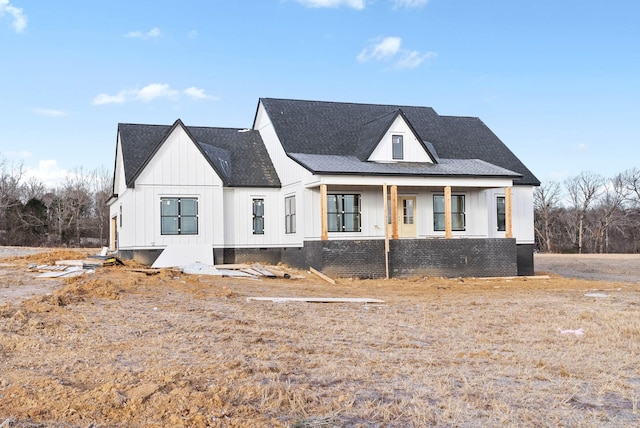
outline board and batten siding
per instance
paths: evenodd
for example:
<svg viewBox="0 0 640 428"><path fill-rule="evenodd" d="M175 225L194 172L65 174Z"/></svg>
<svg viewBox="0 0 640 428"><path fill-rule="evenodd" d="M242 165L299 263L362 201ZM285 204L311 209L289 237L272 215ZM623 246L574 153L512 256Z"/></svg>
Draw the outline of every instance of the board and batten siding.
<svg viewBox="0 0 640 428"><path fill-rule="evenodd" d="M504 188L484 189L454 187L453 195L465 195L465 211L466 227L464 231L453 231L454 237L475 238L489 238L504 237L505 233L496 231L496 212L495 197L504 194ZM329 232L329 239L378 239L384 237L384 225L386 220L383 210L382 188L375 186L360 187L356 186L330 186L327 194L359 194L361 198L361 232ZM443 194L443 189L430 187L399 187L398 196L412 196L416 198L416 210L415 217L417 238L444 238L445 231L433 231L433 196ZM531 190L523 187L513 187L512 191L513 211L513 233L518 243L530 243L527 239L532 239L533 227ZM312 214L305 217L304 232L304 240L319 240L321 233L320 206L320 192L318 187L304 190L304 211Z"/></svg>
<svg viewBox="0 0 640 428"><path fill-rule="evenodd" d="M117 211L122 204L123 225L120 229L119 249L163 247L171 243L190 244L224 245L223 200L223 183L206 159L181 127L176 127L154 155L136 180L134 188L128 189L112 206ZM198 233L194 235L162 235L160 226L161 202L162 197L193 197L198 199Z"/></svg>
<svg viewBox="0 0 640 428"><path fill-rule="evenodd" d="M284 203L281 198L279 189L255 188L226 188L224 192L225 219L224 236L225 246L237 248L276 247L282 245L283 241L282 236L284 232ZM253 234L253 203L254 199L264 199L264 234Z"/></svg>
<svg viewBox="0 0 640 428"><path fill-rule="evenodd" d="M513 227L513 234L518 244L535 244L534 218L534 207L533 200L534 186L514 186L512 189L512 205Z"/></svg>
<svg viewBox="0 0 640 428"><path fill-rule="evenodd" d="M127 188L126 185L126 181L125 174L123 166L124 165L122 152L122 148L120 140L120 136L118 134L118 138L116 152L116 159L114 175L113 192L114 194L119 195L125 192Z"/></svg>

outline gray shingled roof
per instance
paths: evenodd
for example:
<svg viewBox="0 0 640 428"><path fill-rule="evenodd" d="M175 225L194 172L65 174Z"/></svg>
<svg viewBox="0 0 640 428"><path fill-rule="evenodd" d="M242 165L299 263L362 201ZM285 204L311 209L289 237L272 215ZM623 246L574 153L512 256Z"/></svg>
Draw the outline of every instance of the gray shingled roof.
<svg viewBox="0 0 640 428"><path fill-rule="evenodd" d="M244 187L280 187L280 180L268 154L258 131L231 128L189 127L184 126L178 119L173 126L163 125L123 124L118 125L123 154L125 177L127 186L132 187L137 177L172 130L177 126L183 126L194 141L198 148L221 178L225 186Z"/></svg>
<svg viewBox="0 0 640 428"><path fill-rule="evenodd" d="M447 159L469 160L478 159L502 168L504 172L515 172L522 177L514 179L514 184L539 185L539 181L500 139L479 118L465 117L439 116L431 107L400 106L261 98L260 101L265 108L280 140L289 156L296 154L296 160L314 172L320 172L313 168L325 164L313 157L313 165L302 162L300 154L353 157L366 164L364 157L369 155L372 147L378 142L382 132L397 112L401 112L436 162L442 163ZM470 169L463 175L473 175L480 170ZM407 171L411 170L410 165L400 164ZM358 168L366 170L371 167L363 165ZM352 162L345 162L340 162L355 167ZM304 158L310 162L312 158Z"/></svg>
<svg viewBox="0 0 640 428"><path fill-rule="evenodd" d="M399 176L406 175L413 176L417 175L426 176L449 176L496 177L504 177L519 178L520 174L497 166L478 159L441 159L438 164L424 163L388 163L364 162L355 156L305 154L297 153L290 153L291 158L310 168L317 173L324 174L392 175Z"/></svg>

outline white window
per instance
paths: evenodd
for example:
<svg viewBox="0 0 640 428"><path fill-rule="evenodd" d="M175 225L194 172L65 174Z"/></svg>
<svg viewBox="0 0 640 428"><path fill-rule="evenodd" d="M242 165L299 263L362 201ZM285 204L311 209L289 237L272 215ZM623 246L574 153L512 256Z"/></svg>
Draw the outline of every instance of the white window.
<svg viewBox="0 0 640 428"><path fill-rule="evenodd" d="M285 198L285 233L289 234L296 232L296 200L295 196L290 196Z"/></svg>
<svg viewBox="0 0 640 428"><path fill-rule="evenodd" d="M403 136L401 135L393 135L392 138L392 158L395 160L402 160L403 158Z"/></svg>

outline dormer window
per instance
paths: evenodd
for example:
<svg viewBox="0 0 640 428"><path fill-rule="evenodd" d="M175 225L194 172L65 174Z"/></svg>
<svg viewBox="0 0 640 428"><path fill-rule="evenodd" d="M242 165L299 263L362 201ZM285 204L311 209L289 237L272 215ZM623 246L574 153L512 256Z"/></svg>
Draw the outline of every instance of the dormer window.
<svg viewBox="0 0 640 428"><path fill-rule="evenodd" d="M401 135L393 135L392 138L392 158L395 160L402 160L403 158L403 136Z"/></svg>

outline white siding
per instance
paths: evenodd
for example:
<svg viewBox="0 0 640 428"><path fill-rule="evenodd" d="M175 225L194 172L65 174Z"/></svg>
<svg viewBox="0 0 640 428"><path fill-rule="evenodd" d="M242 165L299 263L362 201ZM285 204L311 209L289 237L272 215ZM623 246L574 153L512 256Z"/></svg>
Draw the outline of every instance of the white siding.
<svg viewBox="0 0 640 428"><path fill-rule="evenodd" d="M533 186L513 186L511 191L512 195L512 232L518 244L530 244L534 243L534 220L533 197ZM496 197L505 195L504 187L496 189L487 189L486 194L488 230L488 237L493 238L501 238L505 237L505 231L497 231L497 214Z"/></svg>
<svg viewBox="0 0 640 428"><path fill-rule="evenodd" d="M534 223L533 188L533 186L514 186L512 189L512 205L513 227L513 233L516 238L518 244L532 244L535 242Z"/></svg>
<svg viewBox="0 0 640 428"><path fill-rule="evenodd" d="M433 163L425 150L422 144L415 136L408 125L403 118L399 116L394 122L372 153L368 160L376 162L424 162ZM392 152L392 135L401 135L403 138L403 160L393 159Z"/></svg>
<svg viewBox="0 0 640 428"><path fill-rule="evenodd" d="M122 149L119 136L118 134L118 138L116 152L116 161L114 175L114 186L113 190L114 194L119 195L126 191L126 186L124 168L123 164Z"/></svg>
<svg viewBox="0 0 640 428"><path fill-rule="evenodd" d="M225 189L224 195L225 201L225 244L229 247L273 247L282 245L282 236L284 232L284 203L281 199L279 189L266 189L237 188L233 189ZM253 203L253 199L264 199L264 234L253 234Z"/></svg>
<svg viewBox="0 0 640 428"><path fill-rule="evenodd" d="M378 239L384 237L385 215L382 188L372 186L364 188L355 186L342 186L340 187L329 187L328 194L359 194L361 198L361 232L329 232L329 239ZM481 189L459 189L453 188L452 195L465 195L465 211L466 227L464 231L454 231L452 236L462 238L504 237L504 231L500 235L491 232L490 225L495 223L495 213L492 217L490 212L495 209L495 203L490 205L488 193L494 194L501 189L491 189L491 192ZM417 238L444 238L445 231L434 231L433 220L433 195L443 195L443 188L416 188L399 188L397 196L411 196L416 197L416 210L415 217ZM305 216L304 239L309 240L320 240L321 229L320 216L320 193L318 187L305 190L305 212L309 215ZM517 220L524 229L528 228L525 221ZM521 243L520 235L513 235L518 237L518 243ZM524 205L518 210L527 210ZM515 214L516 208L514 208L514 218L520 214ZM524 199L520 196L518 200Z"/></svg>

